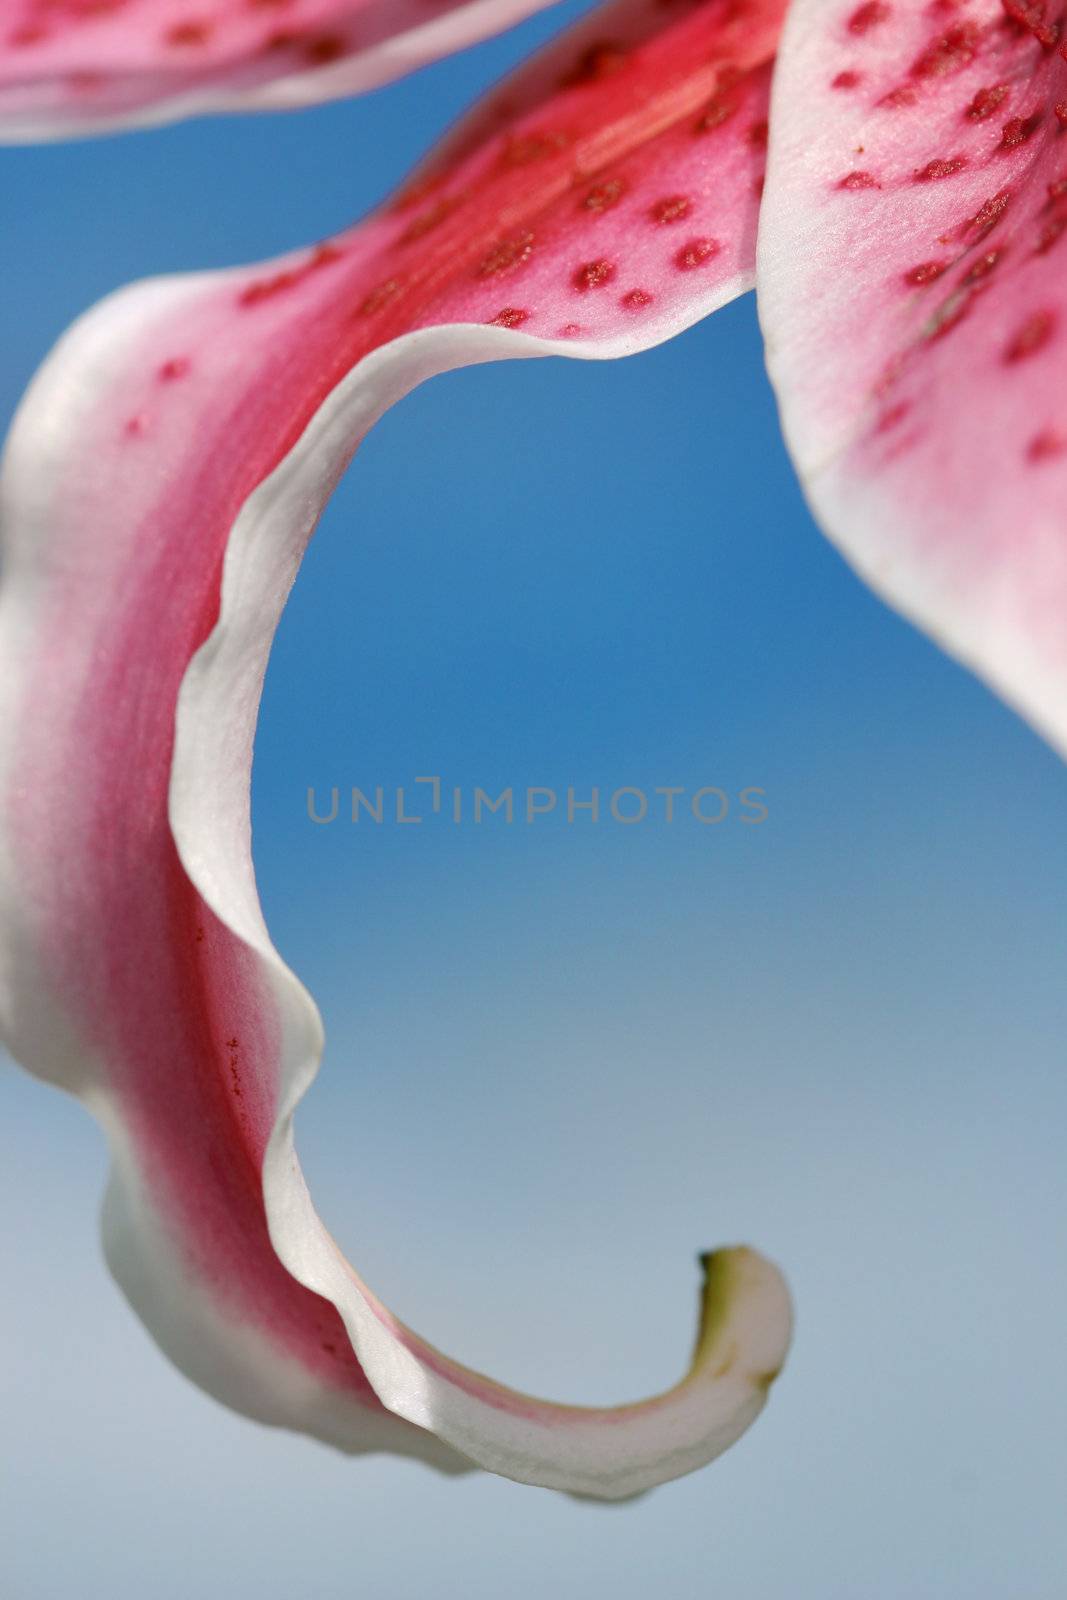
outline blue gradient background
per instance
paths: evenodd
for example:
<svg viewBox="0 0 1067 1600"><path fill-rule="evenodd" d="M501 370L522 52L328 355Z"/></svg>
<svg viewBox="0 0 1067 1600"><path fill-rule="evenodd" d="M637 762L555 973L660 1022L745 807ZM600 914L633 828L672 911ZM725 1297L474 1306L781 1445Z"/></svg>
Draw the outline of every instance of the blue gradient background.
<svg viewBox="0 0 1067 1600"><path fill-rule="evenodd" d="M432 382L375 429L324 519L280 631L268 679L254 781L255 843L263 900L278 945L320 998L330 1039L323 1074L299 1119L301 1150L319 1208L378 1292L433 1341L507 1381L569 1401L625 1399L672 1382L688 1355L698 1247L747 1238L784 1264L798 1300L796 1349L762 1421L714 1467L628 1507L604 1510L482 1476L449 1483L410 1463L347 1459L227 1414L168 1367L106 1279L95 1232L103 1143L78 1106L3 1069L0 1588L6 1600L70 1597L555 1600L697 1600L1062 1600L1066 1564L1063 1191L1067 779L1059 762L1012 715L863 589L811 524L781 445L750 298L663 349L622 364L547 362L478 369ZM0 152L4 229L0 409L4 415L63 325L112 286L147 273L253 259L327 234L373 203L481 88L579 7L574 5L366 100L286 118L222 121L65 147ZM614 825L313 827L305 815L306 786L398 784L424 772L464 786L762 785L771 811L764 826Z"/></svg>

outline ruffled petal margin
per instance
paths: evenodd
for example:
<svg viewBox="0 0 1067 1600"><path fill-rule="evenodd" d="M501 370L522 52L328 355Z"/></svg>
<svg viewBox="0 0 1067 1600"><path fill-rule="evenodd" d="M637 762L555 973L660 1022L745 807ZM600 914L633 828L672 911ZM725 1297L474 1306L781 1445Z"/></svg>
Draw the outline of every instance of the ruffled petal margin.
<svg viewBox="0 0 1067 1600"><path fill-rule="evenodd" d="M275 625L322 507L360 440L384 410L427 377L468 363L556 354L596 360L642 350L674 334L750 285L769 75L782 4L682 0L668 7L626 2L598 15L492 95L394 204L343 236L264 267L144 282L112 297L74 326L39 374L13 427L0 480L5 569L0 599L0 1016L10 1049L31 1071L80 1095L106 1128L115 1158L104 1223L112 1270L162 1347L198 1383L254 1418L307 1431L351 1451L392 1448L458 1471L473 1463L519 1480L608 1499L628 1496L712 1460L759 1414L790 1340L790 1299L776 1268L742 1247L706 1257L700 1336L689 1376L658 1399L604 1410L552 1405L508 1390L444 1357L395 1320L346 1263L313 1210L292 1146L292 1114L318 1068L322 1030L313 1001L274 951L259 909L250 854L249 775L260 689Z"/></svg>

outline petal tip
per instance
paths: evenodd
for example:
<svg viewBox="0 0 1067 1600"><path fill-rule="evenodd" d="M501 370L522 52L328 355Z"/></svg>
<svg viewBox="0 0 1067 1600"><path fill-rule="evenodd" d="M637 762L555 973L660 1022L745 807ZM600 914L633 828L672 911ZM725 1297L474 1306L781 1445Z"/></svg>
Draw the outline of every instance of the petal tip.
<svg viewBox="0 0 1067 1600"><path fill-rule="evenodd" d="M703 1274L698 1330L692 1368L718 1379L735 1373L766 1394L782 1370L792 1334L792 1302L784 1277L773 1263L749 1246L728 1246L701 1253L698 1258Z"/></svg>

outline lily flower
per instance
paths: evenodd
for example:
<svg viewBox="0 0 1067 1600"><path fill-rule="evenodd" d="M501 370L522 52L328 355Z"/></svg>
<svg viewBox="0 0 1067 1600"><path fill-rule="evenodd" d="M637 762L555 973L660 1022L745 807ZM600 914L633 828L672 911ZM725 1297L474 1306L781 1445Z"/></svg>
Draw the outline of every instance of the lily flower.
<svg viewBox="0 0 1067 1600"><path fill-rule="evenodd" d="M599 360L650 348L757 284L787 438L819 521L868 578L1063 744L1064 562L1056 510L1067 470L1067 417L1054 375L1062 309L1056 250L1067 227L1067 73L1055 20L1020 0L761 0L614 0L532 61L477 107L391 203L346 233L262 266L149 281L111 296L67 333L32 385L10 434L0 484L5 567L0 594L0 1023L12 1053L34 1073L80 1095L107 1130L114 1158L104 1229L111 1269L162 1347L196 1381L248 1415L307 1431L351 1451L387 1448L587 1495L623 1498L712 1460L753 1421L787 1352L791 1309L778 1270L746 1248L706 1256L702 1324L690 1375L660 1398L607 1410L556 1406L513 1393L446 1358L394 1319L340 1255L314 1211L293 1153L292 1116L318 1065L322 1030L312 1000L272 948L255 893L247 797L255 719L272 633L323 504L370 426L423 378L469 363L552 354Z"/></svg>

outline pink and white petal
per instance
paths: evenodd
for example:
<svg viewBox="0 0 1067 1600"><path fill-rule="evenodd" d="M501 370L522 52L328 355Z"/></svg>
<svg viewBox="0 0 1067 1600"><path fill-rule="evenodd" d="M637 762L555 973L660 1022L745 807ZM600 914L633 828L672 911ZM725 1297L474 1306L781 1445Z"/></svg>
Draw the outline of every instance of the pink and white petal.
<svg viewBox="0 0 1067 1600"><path fill-rule="evenodd" d="M774 87L770 160L760 234L759 295L771 374L777 388L787 438L816 515L855 566L879 590L991 684L1061 750L1067 751L1067 80L1060 9L1036 0L962 0L927 6L896 0L792 0Z"/></svg>
<svg viewBox="0 0 1067 1600"><path fill-rule="evenodd" d="M19 143L84 135L214 113L294 108L365 92L514 25L552 0L194 0L79 0L0 0L0 142Z"/></svg>
<svg viewBox="0 0 1067 1600"><path fill-rule="evenodd" d="M746 1248L708 1256L700 1336L690 1375L659 1399L605 1410L557 1406L511 1392L447 1359L395 1320L346 1263L313 1210L292 1149L292 1113L317 1071L322 1033L313 1002L273 949L259 909L250 854L248 777L260 689L274 627L323 504L368 428L423 378L467 363L555 354L597 359L631 353L669 337L750 285L769 75L782 1L678 0L669 7L625 0L592 19L488 100L392 205L343 236L263 267L143 283L106 300L67 335L35 381L12 430L0 486L6 549L0 600L0 1020L13 1053L31 1070L80 1094L110 1133L115 1165L105 1222L114 1273L164 1348L194 1379L242 1410L355 1450L393 1447L458 1469L473 1462L517 1479L604 1498L627 1496L713 1459L756 1417L789 1343L790 1301L777 1269Z"/></svg>

